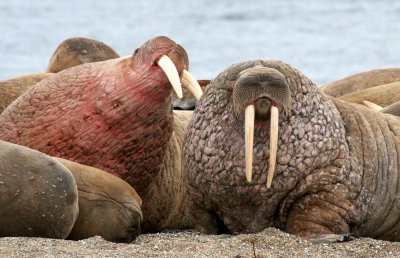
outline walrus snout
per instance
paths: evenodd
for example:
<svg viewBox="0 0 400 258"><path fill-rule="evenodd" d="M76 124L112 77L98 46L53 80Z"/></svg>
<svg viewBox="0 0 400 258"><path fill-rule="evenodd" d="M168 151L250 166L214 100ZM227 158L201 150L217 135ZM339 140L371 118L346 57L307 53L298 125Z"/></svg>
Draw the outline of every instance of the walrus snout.
<svg viewBox="0 0 400 258"><path fill-rule="evenodd" d="M137 222L133 222L132 225L132 227L127 229L128 235L125 239L120 239L123 240L119 243L130 243L134 241L140 234L141 232L141 228L140 224L137 224Z"/></svg>
<svg viewBox="0 0 400 258"><path fill-rule="evenodd" d="M263 103L267 104L267 99L272 102L274 102L276 106L278 106L280 111L284 110L287 115L290 111L291 98L289 86L284 75L275 69L257 65L257 66L244 70L238 74L238 78L233 89L233 103L236 115L238 115L243 112L247 105L256 104L261 109L256 109L257 114L261 116L266 113Z"/></svg>

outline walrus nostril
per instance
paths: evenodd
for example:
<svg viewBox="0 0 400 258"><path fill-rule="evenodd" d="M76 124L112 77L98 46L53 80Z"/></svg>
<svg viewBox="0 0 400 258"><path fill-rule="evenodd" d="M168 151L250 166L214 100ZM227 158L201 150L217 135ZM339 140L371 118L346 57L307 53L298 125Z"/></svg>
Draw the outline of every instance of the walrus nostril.
<svg viewBox="0 0 400 258"><path fill-rule="evenodd" d="M270 114L270 110L272 103L273 102L269 99L265 97L261 97L263 98L258 99L254 102L256 114L256 117L259 118L263 119L264 118L268 118Z"/></svg>

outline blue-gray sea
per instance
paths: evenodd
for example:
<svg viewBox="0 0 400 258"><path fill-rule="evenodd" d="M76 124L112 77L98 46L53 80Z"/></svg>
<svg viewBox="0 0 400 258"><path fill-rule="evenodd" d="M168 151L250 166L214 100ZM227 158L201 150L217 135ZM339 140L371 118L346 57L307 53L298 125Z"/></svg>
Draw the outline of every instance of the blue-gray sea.
<svg viewBox="0 0 400 258"><path fill-rule="evenodd" d="M0 80L6 79L24 74L45 71L50 57L60 42L68 38L78 36L96 39L104 42L117 51L121 56L130 54L145 41L157 35L166 35L182 45L188 51L192 74L199 79L211 79L232 63L254 59L279 59L295 66L319 85L359 72L377 68L392 67L400 67L400 1L346 0L304 0L300 1L218 0L191 1L187 0L66 0L0 0Z"/></svg>

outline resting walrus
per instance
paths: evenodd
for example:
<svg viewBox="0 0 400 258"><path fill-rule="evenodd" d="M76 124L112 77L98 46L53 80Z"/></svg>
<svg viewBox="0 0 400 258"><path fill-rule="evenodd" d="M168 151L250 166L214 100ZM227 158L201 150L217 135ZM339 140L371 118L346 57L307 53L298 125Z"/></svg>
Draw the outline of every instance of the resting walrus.
<svg viewBox="0 0 400 258"><path fill-rule="evenodd" d="M70 171L51 157L38 151L22 146L2 141L0 143L0 237L20 236L23 237L39 237L64 239L69 235L78 216L79 211L78 206L78 196L77 185Z"/></svg>
<svg viewBox="0 0 400 258"><path fill-rule="evenodd" d="M80 37L73 37L65 40L59 44L52 56L49 63L47 70L48 73L57 73L65 69L82 64L86 63L97 62L120 57L112 48L100 41L92 39Z"/></svg>
<svg viewBox="0 0 400 258"><path fill-rule="evenodd" d="M85 38L71 38L63 41L57 48L51 58L46 73L41 73L29 74L5 80L0 81L0 113L13 101L18 97L27 91L30 87L56 73L74 66L90 62L97 62L120 57L113 49L101 42L96 40Z"/></svg>
<svg viewBox="0 0 400 258"><path fill-rule="evenodd" d="M143 218L140 207L142 202L135 190L127 183L121 179L106 172L95 168L83 165L67 160L60 158L54 158L70 170L77 184L78 193L79 215L67 239L79 240L95 236L100 236L106 240L114 242L120 242L131 243L140 233L140 224Z"/></svg>
<svg viewBox="0 0 400 258"><path fill-rule="evenodd" d="M186 141L184 145L185 167L190 196L194 203L193 210L197 229L206 233L230 232L235 233L248 233L260 231L267 227L274 226L293 234L316 241L325 240L339 240L348 234L396 241L400 239L400 187L400 161L400 120L393 116L374 112L363 106L349 103L322 94L312 82L296 69L280 61L264 61L258 60L233 65L218 75L210 84L198 104L188 128Z"/></svg>
<svg viewBox="0 0 400 258"><path fill-rule="evenodd" d="M65 70L36 85L15 101L0 115L0 138L36 149L53 156L60 157L107 171L123 179L136 189L143 201L143 230L153 231L169 227L186 227L191 224L185 212L186 189L183 185L180 143L185 128L180 121L174 121L173 109L171 103L172 89L176 90L178 97L182 96L181 82L188 87L195 87L194 96L202 93L199 85L191 86L194 80L188 73L188 58L184 49L167 37L157 37L147 42L130 57L85 64ZM182 120L186 123L186 116L182 116Z"/></svg>

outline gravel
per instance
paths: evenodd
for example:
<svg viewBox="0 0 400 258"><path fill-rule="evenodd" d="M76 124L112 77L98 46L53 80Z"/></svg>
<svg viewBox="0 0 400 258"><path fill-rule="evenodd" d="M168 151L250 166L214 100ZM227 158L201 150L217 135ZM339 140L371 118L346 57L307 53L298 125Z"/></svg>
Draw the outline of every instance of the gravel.
<svg viewBox="0 0 400 258"><path fill-rule="evenodd" d="M11 237L0 238L0 257L7 257L186 257L255 257L253 252L259 257L400 257L400 243L376 240L368 238L355 239L349 242L329 244L314 244L295 236L285 233L273 228L269 228L257 234L227 235L204 235L191 230L185 231L171 231L153 234L142 234L132 244L119 244L108 242L100 237L95 237L79 241L33 238Z"/></svg>

